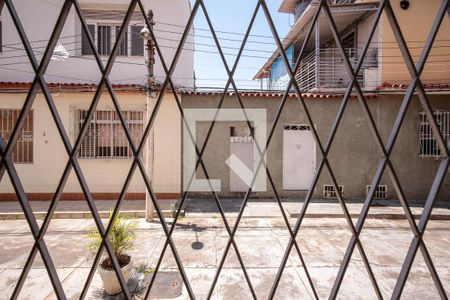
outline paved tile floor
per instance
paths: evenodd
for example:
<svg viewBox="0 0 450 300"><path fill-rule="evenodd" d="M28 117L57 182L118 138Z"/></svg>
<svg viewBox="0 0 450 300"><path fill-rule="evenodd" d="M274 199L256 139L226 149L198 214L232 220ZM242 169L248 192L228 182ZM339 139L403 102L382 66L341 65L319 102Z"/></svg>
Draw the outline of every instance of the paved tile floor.
<svg viewBox="0 0 450 300"><path fill-rule="evenodd" d="M186 218L181 219L174 232L174 241L197 299L205 299L227 243L228 235L220 218ZM236 242L258 298L266 300L289 238L289 234L281 218L244 218L237 232ZM327 299L351 235L343 218L309 218L304 220L302 230L297 239L318 294L321 299ZM93 220L59 220L52 221L45 239L68 298L76 300L94 259L87 249L86 233L94 227ZM377 278L384 297L389 299L412 236L405 220L382 220L368 219L361 237L362 242ZM0 220L0 299L9 299L33 243L27 224L24 220ZM142 219L138 219L136 248L130 252L136 270L143 266L150 268L155 267L165 241L159 222L147 223ZM425 241L448 294L450 293L450 221L433 220L429 224ZM231 248L213 294L213 299L251 299L251 295L233 248ZM296 253L292 251L275 299L312 299L312 291ZM339 295L341 299L377 299L360 256L356 250L341 287ZM419 250L404 292L404 299L435 299L439 298L424 261ZM56 299L42 261L38 254L20 295L20 299ZM169 249L162 262L162 271L176 271L176 264ZM96 273L89 294L89 299L99 298L102 283ZM182 294L178 299L189 299L184 286ZM229 221L232 225L234 221L230 216ZM294 224L295 218L289 221Z"/></svg>

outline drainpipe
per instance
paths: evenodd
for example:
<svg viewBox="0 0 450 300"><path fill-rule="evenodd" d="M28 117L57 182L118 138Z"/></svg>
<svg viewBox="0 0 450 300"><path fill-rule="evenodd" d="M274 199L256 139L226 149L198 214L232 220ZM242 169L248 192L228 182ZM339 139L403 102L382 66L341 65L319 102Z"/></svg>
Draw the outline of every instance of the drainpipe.
<svg viewBox="0 0 450 300"><path fill-rule="evenodd" d="M142 37L146 43L147 57L146 61L147 69L147 120L149 120L155 106L156 95L154 75L154 65L155 61L154 54L155 49L153 40L152 40L149 29L144 27L141 32ZM147 146L146 165L148 176L153 187L154 161L154 124L151 130L150 130L146 146ZM146 221L151 222L154 218L154 206L148 190L146 192ZM149 10L147 16L150 25L152 30L154 25L153 18L153 14L152 10Z"/></svg>

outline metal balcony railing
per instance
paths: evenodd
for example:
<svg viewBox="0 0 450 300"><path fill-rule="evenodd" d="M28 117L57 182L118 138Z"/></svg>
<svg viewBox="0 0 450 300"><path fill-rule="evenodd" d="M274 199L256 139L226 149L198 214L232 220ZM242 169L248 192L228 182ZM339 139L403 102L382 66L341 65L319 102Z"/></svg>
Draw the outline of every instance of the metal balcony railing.
<svg viewBox="0 0 450 300"><path fill-rule="evenodd" d="M348 86L350 82L350 77L346 69L344 60L338 48L324 48L317 53L314 51L307 55L302 61L299 69L296 74L296 79L302 91L308 91L317 89L336 88L344 88ZM358 75L358 80L362 88L369 88L377 86L378 63L377 58L377 49L371 47L364 61L361 70ZM353 68L358 64L358 51L354 48L345 48L345 52L351 63Z"/></svg>
<svg viewBox="0 0 450 300"><path fill-rule="evenodd" d="M328 3L333 5L348 4L354 3L357 0L328 0Z"/></svg>

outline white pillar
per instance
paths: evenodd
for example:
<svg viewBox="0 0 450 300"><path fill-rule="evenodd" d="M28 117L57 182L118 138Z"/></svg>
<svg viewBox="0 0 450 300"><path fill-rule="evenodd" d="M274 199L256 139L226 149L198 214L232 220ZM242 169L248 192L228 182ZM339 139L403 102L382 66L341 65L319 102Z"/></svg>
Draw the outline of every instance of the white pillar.
<svg viewBox="0 0 450 300"><path fill-rule="evenodd" d="M151 130L150 130L146 145L146 165L147 173L151 183L153 182L154 166L154 127L156 122L154 122ZM154 205L152 199L148 190L146 188L146 221L151 222L154 217ZM147 121L149 121L153 111L155 104L154 106L155 99L148 92L147 97Z"/></svg>

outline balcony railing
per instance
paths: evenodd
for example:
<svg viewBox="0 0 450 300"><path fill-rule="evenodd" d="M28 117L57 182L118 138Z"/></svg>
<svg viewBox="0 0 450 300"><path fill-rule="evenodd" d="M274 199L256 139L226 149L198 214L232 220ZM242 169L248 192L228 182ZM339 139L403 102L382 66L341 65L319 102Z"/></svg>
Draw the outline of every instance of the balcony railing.
<svg viewBox="0 0 450 300"><path fill-rule="evenodd" d="M296 79L302 91L308 91L320 89L344 88L348 86L350 82L350 77L345 66L344 60L339 52L337 48L327 48L319 50L320 53L312 52L302 59L300 67L296 74ZM377 86L378 71L377 50L374 48L369 50L358 75L358 81L363 88L369 89ZM354 69L359 60L357 49L353 48L346 48L345 51Z"/></svg>
<svg viewBox="0 0 450 300"><path fill-rule="evenodd" d="M340 4L350 4L355 2L357 0L329 0L328 3L331 4L339 5Z"/></svg>

